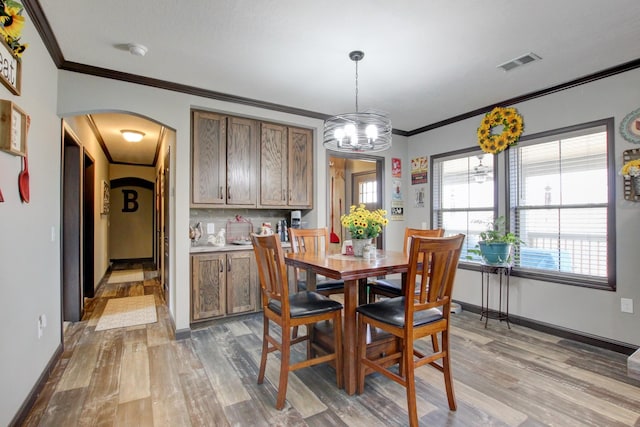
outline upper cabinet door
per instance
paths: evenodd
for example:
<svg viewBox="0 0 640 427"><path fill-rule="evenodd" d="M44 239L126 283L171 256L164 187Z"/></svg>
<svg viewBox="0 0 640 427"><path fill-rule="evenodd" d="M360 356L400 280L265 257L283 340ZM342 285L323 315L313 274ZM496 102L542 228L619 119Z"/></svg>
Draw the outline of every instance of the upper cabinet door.
<svg viewBox="0 0 640 427"><path fill-rule="evenodd" d="M309 209L313 208L313 164L312 160L313 152L313 139L311 130L289 127L288 130L288 182L289 186L288 205L291 207L296 207Z"/></svg>
<svg viewBox="0 0 640 427"><path fill-rule="evenodd" d="M265 206L287 206L288 202L287 163L287 127L285 126L267 123L262 123L261 128L260 169L260 205Z"/></svg>
<svg viewBox="0 0 640 427"><path fill-rule="evenodd" d="M191 200L193 205L204 204L224 204L226 197L226 167L227 116L212 113L195 111L193 115L192 144L192 177Z"/></svg>
<svg viewBox="0 0 640 427"><path fill-rule="evenodd" d="M257 185L257 152L259 137L259 124L256 120L232 117L228 117L228 123L226 175L227 173L227 189L226 200L228 205L250 205L255 207L257 203L256 191Z"/></svg>

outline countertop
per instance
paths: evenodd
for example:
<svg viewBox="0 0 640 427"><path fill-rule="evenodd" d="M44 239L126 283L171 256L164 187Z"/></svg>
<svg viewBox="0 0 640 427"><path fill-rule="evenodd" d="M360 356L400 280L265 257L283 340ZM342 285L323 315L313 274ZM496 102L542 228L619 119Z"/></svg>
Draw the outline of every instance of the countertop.
<svg viewBox="0 0 640 427"><path fill-rule="evenodd" d="M204 245L191 246L190 251L191 254L196 253L219 252L240 251L253 250L252 244L243 245L229 244L220 247L206 244ZM291 248L291 243L289 242L281 242L282 248Z"/></svg>

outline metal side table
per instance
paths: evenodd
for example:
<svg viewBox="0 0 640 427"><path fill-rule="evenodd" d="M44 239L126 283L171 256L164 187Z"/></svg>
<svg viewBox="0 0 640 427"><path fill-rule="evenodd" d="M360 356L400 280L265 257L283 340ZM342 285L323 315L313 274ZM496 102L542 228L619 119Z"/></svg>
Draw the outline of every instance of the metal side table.
<svg viewBox="0 0 640 427"><path fill-rule="evenodd" d="M508 327L510 330L509 313L509 281L512 267L511 264L489 264L481 263L481 270L482 291L481 310L481 320L485 318L485 328L487 327L489 318L497 319L500 321L506 321ZM496 275L499 287L499 300L497 309L490 309L489 306L490 283L492 275ZM503 303L503 285L505 288L505 297ZM486 281L486 293L485 290L485 279Z"/></svg>

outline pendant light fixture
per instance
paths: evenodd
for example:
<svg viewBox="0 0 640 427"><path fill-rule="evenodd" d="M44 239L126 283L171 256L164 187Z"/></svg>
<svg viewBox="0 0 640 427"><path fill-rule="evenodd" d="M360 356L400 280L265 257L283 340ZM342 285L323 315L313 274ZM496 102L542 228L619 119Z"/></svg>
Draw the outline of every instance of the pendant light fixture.
<svg viewBox="0 0 640 427"><path fill-rule="evenodd" d="M324 133L323 144L328 150L343 152L377 152L389 149L392 144L392 127L390 118L384 113L374 111L358 112L358 62L364 58L364 51L353 51L349 53L349 58L356 63L355 84L355 102L356 112L342 114L328 118L324 124Z"/></svg>
<svg viewBox="0 0 640 427"><path fill-rule="evenodd" d="M480 184L484 183L487 179L490 169L488 166L484 166L482 162L484 155L478 155L477 157L479 161L478 165L474 167L473 177L475 182Z"/></svg>

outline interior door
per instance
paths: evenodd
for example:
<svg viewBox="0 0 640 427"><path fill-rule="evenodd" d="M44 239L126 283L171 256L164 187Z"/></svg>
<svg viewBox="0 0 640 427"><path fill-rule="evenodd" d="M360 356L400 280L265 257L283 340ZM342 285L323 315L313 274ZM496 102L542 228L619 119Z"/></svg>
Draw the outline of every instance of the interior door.
<svg viewBox="0 0 640 427"><path fill-rule="evenodd" d="M336 223L340 226L339 218L341 214L348 212L351 205L359 205L362 201L368 209L378 209L384 207L384 195L382 191L384 187L384 157L380 157L358 154L345 153L338 155L333 155L328 158L329 182L327 186L331 187L330 183L333 177L334 185L334 192L329 191L327 204L329 217L331 217L331 206L335 207L334 212L339 212L336 216ZM377 248L384 248L384 231L376 241ZM345 239L349 238L349 233L341 228L339 233Z"/></svg>
<svg viewBox="0 0 640 427"><path fill-rule="evenodd" d="M163 171L164 171L162 183L163 187L162 196L163 215L162 222L164 242L163 243L163 271L162 275L165 300L169 304L169 275L170 271L169 267L170 251L170 167L170 147L168 147L164 158L163 167Z"/></svg>
<svg viewBox="0 0 640 427"><path fill-rule="evenodd" d="M83 274L83 297L93 298L95 293L94 273L95 253L94 233L95 197L95 164L92 158L85 150L84 157L83 206L83 216L82 220L83 226L82 240Z"/></svg>
<svg viewBox="0 0 640 427"><path fill-rule="evenodd" d="M62 294L63 321L77 322L81 320L83 313L82 270L82 228L81 224L82 216L82 150L80 145L66 132L63 139L62 200Z"/></svg>

